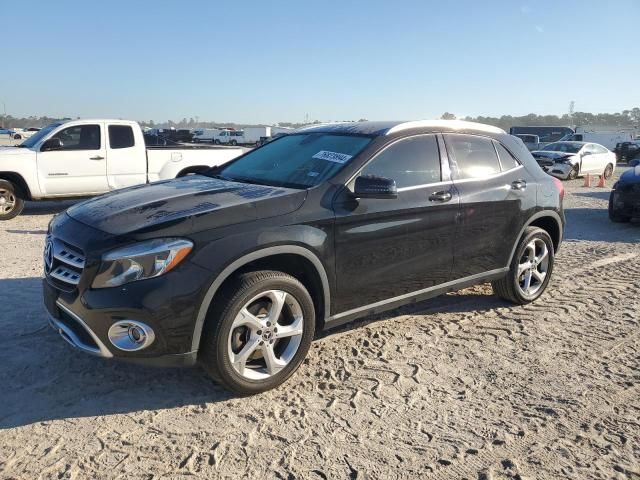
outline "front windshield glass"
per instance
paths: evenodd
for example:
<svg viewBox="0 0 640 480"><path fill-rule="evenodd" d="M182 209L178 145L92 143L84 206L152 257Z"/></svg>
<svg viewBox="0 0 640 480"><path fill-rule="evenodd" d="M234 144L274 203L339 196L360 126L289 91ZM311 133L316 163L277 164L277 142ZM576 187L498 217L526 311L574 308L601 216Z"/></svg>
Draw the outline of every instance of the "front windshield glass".
<svg viewBox="0 0 640 480"><path fill-rule="evenodd" d="M568 153L578 153L583 146L583 145L579 143L569 142L559 142L553 143L548 145L543 148L543 150L548 151L563 152Z"/></svg>
<svg viewBox="0 0 640 480"><path fill-rule="evenodd" d="M227 166L215 172L219 176L226 179L252 183L303 189L310 188L319 184L330 178L343 168L350 160L364 149L371 141L370 137L351 135L342 135L319 133L303 133L285 136L271 142L251 152Z"/></svg>
<svg viewBox="0 0 640 480"><path fill-rule="evenodd" d="M27 139L19 145L20 147L31 148L39 142L43 138L46 136L53 130L63 123L55 123L47 126L43 128L33 135Z"/></svg>

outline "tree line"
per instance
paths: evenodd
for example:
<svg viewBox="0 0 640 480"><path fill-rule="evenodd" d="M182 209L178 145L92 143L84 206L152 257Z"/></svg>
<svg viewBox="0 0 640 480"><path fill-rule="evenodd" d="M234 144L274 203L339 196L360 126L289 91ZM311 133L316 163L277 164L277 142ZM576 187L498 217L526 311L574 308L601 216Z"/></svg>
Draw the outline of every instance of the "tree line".
<svg viewBox="0 0 640 480"><path fill-rule="evenodd" d="M481 116L474 117L466 116L462 120L473 121L493 125L507 130L512 126L539 126L543 125L554 126L603 126L619 128L640 128L640 107L635 107L618 113L600 113L576 112L559 116L530 114L522 116L503 115L499 117ZM184 118L179 121L168 120L163 122L156 122L152 120L140 121L141 125L153 128L222 128L241 128L255 126L264 126L257 124L242 124L230 122L202 121L193 117L188 119ZM14 117L10 115L0 116L0 126L12 128L42 127L58 121L71 120L71 117L59 118L44 116ZM280 122L277 126L296 128L311 124L321 123L318 119L308 123ZM445 119L456 119L455 114L446 111L440 118ZM362 118L356 121L366 121Z"/></svg>

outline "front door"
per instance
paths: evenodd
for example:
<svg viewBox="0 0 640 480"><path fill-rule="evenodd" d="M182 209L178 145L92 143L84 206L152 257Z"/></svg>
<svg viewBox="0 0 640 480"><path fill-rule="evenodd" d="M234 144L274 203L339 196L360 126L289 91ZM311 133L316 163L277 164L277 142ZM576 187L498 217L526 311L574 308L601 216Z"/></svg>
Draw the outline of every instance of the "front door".
<svg viewBox="0 0 640 480"><path fill-rule="evenodd" d="M398 140L381 151L359 173L395 179L399 196L395 199L356 199L346 188L333 203L336 216L335 239L337 289L332 307L334 313L344 313L449 281L453 260L453 247L458 211L458 196L450 181L442 179L439 143L436 135L419 135Z"/></svg>
<svg viewBox="0 0 640 480"><path fill-rule="evenodd" d="M55 134L50 138L59 138L63 146L61 150L38 152L37 157L39 179L42 190L48 195L70 196L75 195L88 195L106 192L108 188L106 171L107 157L102 125L98 124L91 124L66 127Z"/></svg>

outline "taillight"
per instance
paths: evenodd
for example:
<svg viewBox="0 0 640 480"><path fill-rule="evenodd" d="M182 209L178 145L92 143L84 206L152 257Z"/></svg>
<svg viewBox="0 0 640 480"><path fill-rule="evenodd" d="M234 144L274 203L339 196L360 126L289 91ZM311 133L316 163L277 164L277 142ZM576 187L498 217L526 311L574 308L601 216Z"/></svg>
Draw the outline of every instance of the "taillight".
<svg viewBox="0 0 640 480"><path fill-rule="evenodd" d="M560 199L564 199L565 194L565 190L564 185L562 181L555 177L551 177L559 193L560 197Z"/></svg>

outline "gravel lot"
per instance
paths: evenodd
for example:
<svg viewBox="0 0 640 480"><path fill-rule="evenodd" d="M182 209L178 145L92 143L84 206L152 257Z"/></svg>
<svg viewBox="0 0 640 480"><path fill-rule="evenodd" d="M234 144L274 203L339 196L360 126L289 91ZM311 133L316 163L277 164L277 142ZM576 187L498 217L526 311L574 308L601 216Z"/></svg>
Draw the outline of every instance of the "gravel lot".
<svg viewBox="0 0 640 480"><path fill-rule="evenodd" d="M609 189L583 188L578 180L567 183L566 207L569 224L549 290L536 304L515 308L493 297L487 284L366 319L316 340L304 365L282 388L250 398L233 398L197 369L181 370L150 369L104 361L72 351L47 325L40 294L41 255L46 227L52 215L71 204L30 204L22 217L0 224L0 381L0 478L286 478L418 478L457 479L640 478L640 224L620 225L609 222L606 210Z"/></svg>

